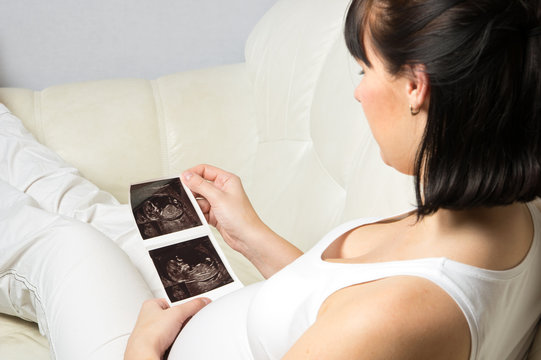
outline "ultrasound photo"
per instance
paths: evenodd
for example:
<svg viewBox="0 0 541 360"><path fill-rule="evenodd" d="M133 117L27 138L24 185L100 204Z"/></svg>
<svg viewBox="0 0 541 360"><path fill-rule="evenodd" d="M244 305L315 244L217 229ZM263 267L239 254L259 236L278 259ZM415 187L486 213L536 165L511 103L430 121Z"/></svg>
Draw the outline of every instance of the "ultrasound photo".
<svg viewBox="0 0 541 360"><path fill-rule="evenodd" d="M148 251L157 270L166 292L171 302L175 302L195 296L212 290L233 282L233 280L215 249L208 236L204 236L199 238Z"/></svg>
<svg viewBox="0 0 541 360"><path fill-rule="evenodd" d="M179 178L168 179L132 185L130 189L130 197L133 214L141 235L143 239L148 239L202 225L195 209L181 183Z"/></svg>

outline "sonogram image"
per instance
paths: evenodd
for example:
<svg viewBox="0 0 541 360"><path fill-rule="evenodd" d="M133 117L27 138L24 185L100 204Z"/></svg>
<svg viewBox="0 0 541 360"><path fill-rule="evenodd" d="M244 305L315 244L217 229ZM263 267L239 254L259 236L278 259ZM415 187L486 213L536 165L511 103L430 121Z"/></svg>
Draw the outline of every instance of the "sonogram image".
<svg viewBox="0 0 541 360"><path fill-rule="evenodd" d="M140 184L132 185L130 191L132 210L141 235L143 239L148 239L202 225L195 209L181 183L179 178L174 178Z"/></svg>
<svg viewBox="0 0 541 360"><path fill-rule="evenodd" d="M156 268L166 292L171 302L174 302L192 297L220 287L234 281L219 256L208 236L198 238L148 251Z"/></svg>

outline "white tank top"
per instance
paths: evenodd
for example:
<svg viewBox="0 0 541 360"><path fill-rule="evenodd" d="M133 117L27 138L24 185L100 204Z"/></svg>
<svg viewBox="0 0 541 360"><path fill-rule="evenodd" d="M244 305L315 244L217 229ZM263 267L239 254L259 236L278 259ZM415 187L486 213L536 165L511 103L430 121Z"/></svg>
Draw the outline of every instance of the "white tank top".
<svg viewBox="0 0 541 360"><path fill-rule="evenodd" d="M523 359L534 333L534 328L541 311L541 215L534 205L528 204L534 224L534 239L526 257L518 266L506 271L491 271L460 263L444 258L428 258L367 264L334 263L323 261L320 256L330 244L341 235L357 227L379 220L375 219L356 220L342 225L331 231L312 249L266 281L245 287L210 304L194 317L182 331L172 349L169 359L280 359L315 321L320 307L326 298L339 289L392 276L416 276L430 280L449 294L461 308L469 324L471 335L471 359L487 360L502 359Z"/></svg>

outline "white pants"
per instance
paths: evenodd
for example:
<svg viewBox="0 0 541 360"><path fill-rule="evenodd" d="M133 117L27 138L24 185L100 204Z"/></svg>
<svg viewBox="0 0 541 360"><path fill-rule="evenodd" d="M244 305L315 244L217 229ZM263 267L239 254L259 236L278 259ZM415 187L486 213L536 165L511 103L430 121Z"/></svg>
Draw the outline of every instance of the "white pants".
<svg viewBox="0 0 541 360"><path fill-rule="evenodd" d="M127 205L121 205L109 194L102 191L79 175L77 170L67 164L51 150L40 144L26 131L19 120L0 104L0 311L38 323L41 332L49 339L52 357L58 359L122 359L126 343L143 301L159 293L161 285L147 252L144 248Z"/></svg>

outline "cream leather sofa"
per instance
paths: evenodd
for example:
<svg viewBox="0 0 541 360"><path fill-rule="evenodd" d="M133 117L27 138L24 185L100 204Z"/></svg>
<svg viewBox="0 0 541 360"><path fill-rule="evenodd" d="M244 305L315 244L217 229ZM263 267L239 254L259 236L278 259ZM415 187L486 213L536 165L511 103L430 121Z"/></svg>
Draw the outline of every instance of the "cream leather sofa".
<svg viewBox="0 0 541 360"><path fill-rule="evenodd" d="M127 202L129 183L165 176L177 175L184 169L202 162L211 163L239 174L259 214L276 231L303 249L307 249L332 227L349 219L366 216L388 216L409 208L414 202L411 179L399 174L382 163L359 104L353 99L353 90L359 80L358 67L348 54L342 36L342 24L348 0L283 0L277 2L254 29L246 45L246 63L170 75L154 80L126 79L108 80L57 86L38 92L22 89L0 89L0 101L18 115L41 142L57 151L64 159L78 167L84 176L115 195L122 202ZM32 324L14 318L0 316L0 359L48 359L47 342ZM226 252L241 279L247 283L260 279L251 265L225 247ZM537 345L530 359L541 359L541 338Z"/></svg>

